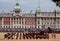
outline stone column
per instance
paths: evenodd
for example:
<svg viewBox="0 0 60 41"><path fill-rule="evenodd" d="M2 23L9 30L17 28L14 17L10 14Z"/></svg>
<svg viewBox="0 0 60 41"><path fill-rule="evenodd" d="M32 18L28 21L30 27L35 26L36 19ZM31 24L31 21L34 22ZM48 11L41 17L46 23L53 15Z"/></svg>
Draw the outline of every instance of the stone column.
<svg viewBox="0 0 60 41"><path fill-rule="evenodd" d="M19 17L18 20L18 29L20 26L19 21Z"/></svg>
<svg viewBox="0 0 60 41"><path fill-rule="evenodd" d="M38 17L36 23L36 28L38 28Z"/></svg>
<svg viewBox="0 0 60 41"><path fill-rule="evenodd" d="M42 28L42 19L40 17L40 28Z"/></svg>
<svg viewBox="0 0 60 41"><path fill-rule="evenodd" d="M17 21L17 17L15 22L16 24L15 23L16 27L17 29L17 23L18 25Z"/></svg>
<svg viewBox="0 0 60 41"><path fill-rule="evenodd" d="M13 19L13 29L14 27L14 17Z"/></svg>
<svg viewBox="0 0 60 41"><path fill-rule="evenodd" d="M25 18L23 18L24 23L23 21L24 24L23 25L25 29Z"/></svg>
<svg viewBox="0 0 60 41"><path fill-rule="evenodd" d="M2 28L4 28L4 18L2 18Z"/></svg>
<svg viewBox="0 0 60 41"><path fill-rule="evenodd" d="M11 27L11 17L10 19L10 29Z"/></svg>
<svg viewBox="0 0 60 41"><path fill-rule="evenodd" d="M22 27L22 17L21 19L21 29Z"/></svg>

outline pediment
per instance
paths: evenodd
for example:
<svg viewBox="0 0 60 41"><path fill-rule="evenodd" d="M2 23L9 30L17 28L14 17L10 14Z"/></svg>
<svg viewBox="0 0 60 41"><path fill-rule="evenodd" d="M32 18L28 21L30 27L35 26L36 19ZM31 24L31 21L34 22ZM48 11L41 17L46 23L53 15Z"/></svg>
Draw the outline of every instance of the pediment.
<svg viewBox="0 0 60 41"><path fill-rule="evenodd" d="M12 16L15 17L23 17L19 15L14 15L16 16Z"/></svg>

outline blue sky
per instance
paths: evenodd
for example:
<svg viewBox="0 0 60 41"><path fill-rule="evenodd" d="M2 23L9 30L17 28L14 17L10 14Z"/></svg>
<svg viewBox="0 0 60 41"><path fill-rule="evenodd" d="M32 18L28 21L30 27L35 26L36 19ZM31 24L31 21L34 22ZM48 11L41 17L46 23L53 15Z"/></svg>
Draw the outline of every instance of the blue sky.
<svg viewBox="0 0 60 41"><path fill-rule="evenodd" d="M19 0L19 4L20 4L22 9L23 9L24 12L28 12L32 10L34 12L36 9L38 5L38 0ZM55 5L55 3L54 3L50 0L40 0L40 5L41 11L48 12L54 11L56 8L56 10L60 10L60 8ZM2 10L6 11L10 11L14 9L15 3L18 1L16 0L0 0L0 11L4 11Z"/></svg>

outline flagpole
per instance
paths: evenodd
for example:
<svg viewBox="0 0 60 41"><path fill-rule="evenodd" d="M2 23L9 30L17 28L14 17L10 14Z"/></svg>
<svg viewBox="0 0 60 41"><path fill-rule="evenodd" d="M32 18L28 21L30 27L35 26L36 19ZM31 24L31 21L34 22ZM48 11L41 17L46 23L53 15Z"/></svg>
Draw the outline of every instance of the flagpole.
<svg viewBox="0 0 60 41"><path fill-rule="evenodd" d="M40 0L38 0L38 7L40 7Z"/></svg>

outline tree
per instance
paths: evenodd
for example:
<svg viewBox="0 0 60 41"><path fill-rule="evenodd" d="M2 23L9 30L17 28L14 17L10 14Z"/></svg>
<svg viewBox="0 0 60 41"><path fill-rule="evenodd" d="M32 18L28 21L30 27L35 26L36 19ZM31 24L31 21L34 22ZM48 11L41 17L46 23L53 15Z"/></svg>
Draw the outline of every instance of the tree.
<svg viewBox="0 0 60 41"><path fill-rule="evenodd" d="M55 5L60 7L60 0L52 0L52 1L57 4Z"/></svg>

